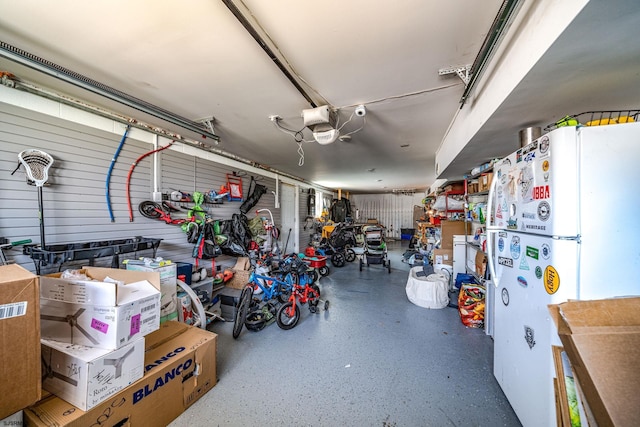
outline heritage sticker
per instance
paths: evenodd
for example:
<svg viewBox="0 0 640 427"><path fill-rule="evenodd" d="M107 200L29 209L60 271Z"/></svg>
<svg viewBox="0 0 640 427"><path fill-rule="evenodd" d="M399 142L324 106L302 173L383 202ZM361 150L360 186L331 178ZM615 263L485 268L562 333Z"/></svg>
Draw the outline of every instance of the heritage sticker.
<svg viewBox="0 0 640 427"><path fill-rule="evenodd" d="M544 273L544 284L546 292L551 295L557 292L559 288L560 284L560 277L556 269L552 266L546 266Z"/></svg>
<svg viewBox="0 0 640 427"><path fill-rule="evenodd" d="M530 327L525 325L524 327L525 333L524 338L531 350L535 346L536 342L535 341L534 330Z"/></svg>
<svg viewBox="0 0 640 427"><path fill-rule="evenodd" d="M539 256L539 250L536 248L530 246L526 246L526 256L530 257L534 259L538 260Z"/></svg>

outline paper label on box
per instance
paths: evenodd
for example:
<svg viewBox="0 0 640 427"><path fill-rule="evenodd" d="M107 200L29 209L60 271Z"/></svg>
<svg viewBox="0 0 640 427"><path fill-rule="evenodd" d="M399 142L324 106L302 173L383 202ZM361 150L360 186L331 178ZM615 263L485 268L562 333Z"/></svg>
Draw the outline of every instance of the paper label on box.
<svg viewBox="0 0 640 427"><path fill-rule="evenodd" d="M106 323L100 321L95 318L92 318L91 323L91 328L103 333L103 334L107 334L108 332L109 325Z"/></svg>
<svg viewBox="0 0 640 427"><path fill-rule="evenodd" d="M132 336L140 332L141 326L141 314L137 314L137 315L132 316L130 326L130 336Z"/></svg>
<svg viewBox="0 0 640 427"><path fill-rule="evenodd" d="M15 317L22 316L26 314L27 310L27 301L22 301L24 302L13 303L0 305L0 320Z"/></svg>

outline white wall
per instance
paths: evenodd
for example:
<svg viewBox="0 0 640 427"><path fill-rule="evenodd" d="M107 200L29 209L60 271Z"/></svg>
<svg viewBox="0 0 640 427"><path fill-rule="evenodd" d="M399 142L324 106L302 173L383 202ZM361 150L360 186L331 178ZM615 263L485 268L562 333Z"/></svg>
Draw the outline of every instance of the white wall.
<svg viewBox="0 0 640 427"><path fill-rule="evenodd" d="M412 195L396 194L365 194L351 195L350 199L352 207L352 212L354 216L357 208L358 214L358 218L355 222L364 223L370 218L377 219L380 223L386 227L387 236L400 239L401 235L401 228L416 228L413 218L413 208L417 205L422 206L422 200L425 196L421 193L416 193Z"/></svg>

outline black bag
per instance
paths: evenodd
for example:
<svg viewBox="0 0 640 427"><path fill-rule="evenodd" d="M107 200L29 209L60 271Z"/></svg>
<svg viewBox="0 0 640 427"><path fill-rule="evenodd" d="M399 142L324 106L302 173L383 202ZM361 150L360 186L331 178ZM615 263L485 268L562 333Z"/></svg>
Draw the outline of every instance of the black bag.
<svg viewBox="0 0 640 427"><path fill-rule="evenodd" d="M245 201L241 204L240 210L242 214L246 214L249 210L257 204L259 200L267 191L267 187L257 183L252 175L251 179L249 191L249 195Z"/></svg>
<svg viewBox="0 0 640 427"><path fill-rule="evenodd" d="M213 259L222 254L222 250L216 242L215 235L214 223L210 221L205 223L202 227L199 239L193 250L193 257L197 259Z"/></svg>

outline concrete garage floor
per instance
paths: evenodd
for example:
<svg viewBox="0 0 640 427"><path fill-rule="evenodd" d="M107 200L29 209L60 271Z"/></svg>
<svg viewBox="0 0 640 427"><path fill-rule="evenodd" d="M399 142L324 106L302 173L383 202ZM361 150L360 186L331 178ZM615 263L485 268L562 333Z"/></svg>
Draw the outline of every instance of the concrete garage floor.
<svg viewBox="0 0 640 427"><path fill-rule="evenodd" d="M175 426L381 426L386 427L421 426L520 426L519 422L492 374L493 342L482 330L467 328L461 323L456 308L424 309L409 302L404 290L411 265L400 262L409 242L389 242L392 274L380 265L372 265L360 272L357 261L339 269L331 267L331 274L319 281L323 297L331 301L330 310L311 315L305 304L298 326L288 331L282 330L274 323L259 332L244 330L236 341L231 336L233 322L216 322L208 328L218 334L217 366L219 383L170 425Z"/></svg>

